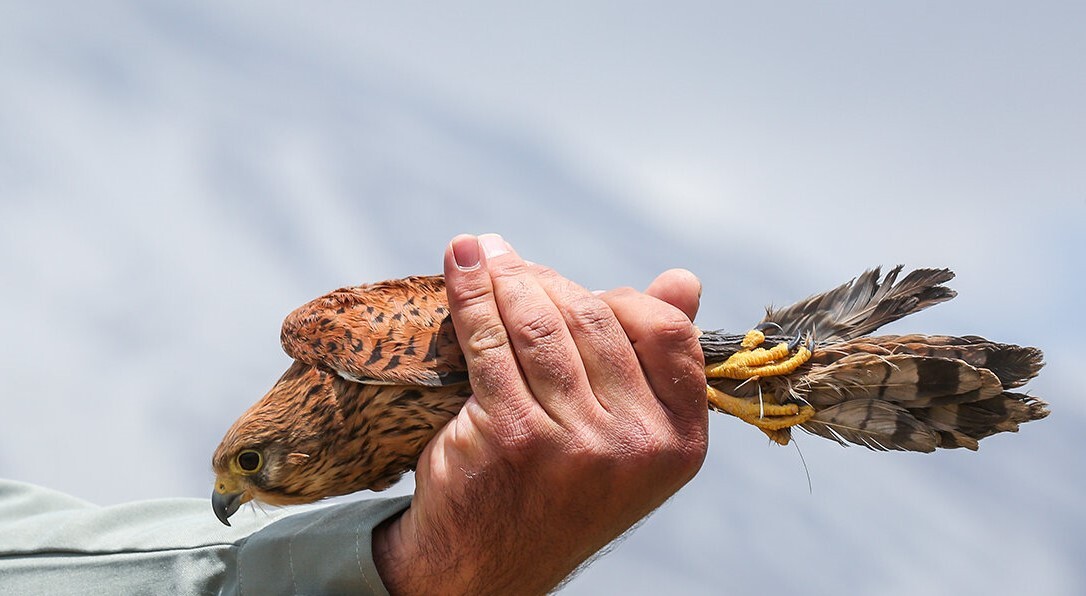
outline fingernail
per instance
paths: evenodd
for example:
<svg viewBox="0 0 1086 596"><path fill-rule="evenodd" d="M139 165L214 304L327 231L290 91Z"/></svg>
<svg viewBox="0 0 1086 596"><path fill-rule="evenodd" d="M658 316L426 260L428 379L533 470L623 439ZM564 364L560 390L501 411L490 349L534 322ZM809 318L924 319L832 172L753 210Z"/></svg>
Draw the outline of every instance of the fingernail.
<svg viewBox="0 0 1086 596"><path fill-rule="evenodd" d="M475 236L463 234L455 237L451 242L451 247L455 262L459 270L464 271L469 271L477 269L480 264L479 250L480 242Z"/></svg>
<svg viewBox="0 0 1086 596"><path fill-rule="evenodd" d="M479 236L478 242L482 249L484 254L488 259L496 257L509 252L509 247L505 240L498 234L484 234Z"/></svg>
<svg viewBox="0 0 1086 596"><path fill-rule="evenodd" d="M596 296L602 295L604 292L605 294L605 290L595 290L591 291L591 293Z"/></svg>

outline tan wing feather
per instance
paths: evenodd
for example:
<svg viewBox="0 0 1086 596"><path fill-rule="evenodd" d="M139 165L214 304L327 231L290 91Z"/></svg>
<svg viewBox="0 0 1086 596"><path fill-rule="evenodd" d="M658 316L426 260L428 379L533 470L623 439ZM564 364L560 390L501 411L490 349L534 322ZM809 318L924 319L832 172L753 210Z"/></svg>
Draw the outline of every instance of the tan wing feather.
<svg viewBox="0 0 1086 596"><path fill-rule="evenodd" d="M347 380L370 384L441 386L467 382L467 367L455 335L448 309L443 276L418 276L339 289L299 307L285 319L280 336L284 351L296 360L334 371Z"/></svg>

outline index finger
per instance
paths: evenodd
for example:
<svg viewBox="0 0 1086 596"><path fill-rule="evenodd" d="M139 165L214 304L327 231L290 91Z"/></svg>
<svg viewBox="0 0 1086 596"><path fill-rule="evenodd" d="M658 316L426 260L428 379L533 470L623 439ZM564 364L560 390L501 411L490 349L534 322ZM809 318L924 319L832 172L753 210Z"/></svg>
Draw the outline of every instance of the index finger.
<svg viewBox="0 0 1086 596"><path fill-rule="evenodd" d="M591 395L590 386L574 341L558 309L522 260L499 235L479 236L475 255L471 255L473 237L457 237L446 254L446 286L454 323L468 366L470 378L479 403L484 409L497 410L506 407L505 400L512 400L516 408L541 408L549 418L561 424L568 424L586 414L596 402L586 398ZM467 267L462 257L473 256L473 265Z"/></svg>
<svg viewBox="0 0 1086 596"><path fill-rule="evenodd" d="M474 236L463 235L453 238L445 252L444 265L447 295L454 327L468 367L469 379L476 399L484 412L501 417L519 418L532 410L534 404L518 366L495 300L493 284L489 274L482 265L482 248Z"/></svg>

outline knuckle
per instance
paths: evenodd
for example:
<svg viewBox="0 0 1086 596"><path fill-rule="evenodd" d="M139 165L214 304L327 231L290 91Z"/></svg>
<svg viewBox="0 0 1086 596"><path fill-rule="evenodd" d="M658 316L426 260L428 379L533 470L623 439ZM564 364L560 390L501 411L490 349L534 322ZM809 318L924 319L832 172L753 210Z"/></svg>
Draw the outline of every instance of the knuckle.
<svg viewBox="0 0 1086 596"><path fill-rule="evenodd" d="M467 346L468 351L476 355L485 355L501 349L506 348L509 344L509 339L505 328L500 321L490 321L473 330L470 334L467 342Z"/></svg>
<svg viewBox="0 0 1086 596"><path fill-rule="evenodd" d="M658 424L651 421L652 417L639 417L628 420L625 431L619 442L630 455L637 458L645 457L655 459L669 450L669 442L666 437L662 436L663 432Z"/></svg>
<svg viewBox="0 0 1086 596"><path fill-rule="evenodd" d="M670 344L685 350L691 349L698 344L698 333L696 328L690 320L682 313L676 309L669 309L653 319L649 324L649 337L661 343Z"/></svg>
<svg viewBox="0 0 1086 596"><path fill-rule="evenodd" d="M621 441L616 441L633 461L662 464L676 476L688 480L697 472L705 458L708 445L706 432L679 432L671 425L659 420L655 423L648 420L637 420L634 426L628 428Z"/></svg>
<svg viewBox="0 0 1086 596"><path fill-rule="evenodd" d="M562 438L561 449L566 458L581 465L588 465L595 462L614 460L619 449L615 442L609 440L605 433L597 432L589 428L581 428L569 433Z"/></svg>
<svg viewBox="0 0 1086 596"><path fill-rule="evenodd" d="M675 467L691 470L691 474L699 469L706 456L708 449L708 417L693 415L690 420L680 421L673 418L666 424L668 440L666 449L668 453L668 459L674 462Z"/></svg>
<svg viewBox="0 0 1086 596"><path fill-rule="evenodd" d="M659 445L652 435L639 432L634 429L627 429L635 432L625 432L612 438L611 443L616 458L633 462L652 461L658 458L662 452Z"/></svg>
<svg viewBox="0 0 1086 596"><path fill-rule="evenodd" d="M528 401L519 408L505 408L493 416L493 424L496 431L493 436L493 440L507 456L514 458L518 456L531 457L543 450L556 439L555 432L543 414L532 406Z"/></svg>
<svg viewBox="0 0 1086 596"><path fill-rule="evenodd" d="M624 286L613 289L608 293L615 297L624 298L640 295L641 293L635 289L631 287L627 286Z"/></svg>
<svg viewBox="0 0 1086 596"><path fill-rule="evenodd" d="M548 266L539 264L531 264L530 268L533 274L538 278L549 280L554 280L561 279L561 276L552 268Z"/></svg>
<svg viewBox="0 0 1086 596"><path fill-rule="evenodd" d="M553 344L560 339L563 326L560 320L553 313L543 312L535 315L517 325L514 331L517 337L523 339L528 346L544 346Z"/></svg>
<svg viewBox="0 0 1086 596"><path fill-rule="evenodd" d="M492 289L485 279L482 278L461 279L457 284L449 284L447 288L450 294L450 298L453 303L461 308L472 308L484 303L494 300Z"/></svg>
<svg viewBox="0 0 1086 596"><path fill-rule="evenodd" d="M520 259L506 259L499 262L493 262L488 265L491 276L496 279L512 279L521 278L530 274L529 265Z"/></svg>
<svg viewBox="0 0 1086 596"><path fill-rule="evenodd" d="M569 323L572 330L581 334L592 335L617 332L618 322L610 308L601 300L594 297L584 297L576 300L568 309Z"/></svg>
<svg viewBox="0 0 1086 596"><path fill-rule="evenodd" d="M705 434L683 437L681 441L671 452L677 470L684 472L685 480L692 478L701 467L706 457L708 449L708 442Z"/></svg>

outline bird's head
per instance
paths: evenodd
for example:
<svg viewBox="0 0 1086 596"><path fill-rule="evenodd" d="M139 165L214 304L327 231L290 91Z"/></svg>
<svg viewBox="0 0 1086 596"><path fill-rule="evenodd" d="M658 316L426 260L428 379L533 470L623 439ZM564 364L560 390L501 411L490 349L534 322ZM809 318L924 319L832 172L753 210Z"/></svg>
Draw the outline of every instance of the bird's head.
<svg viewBox="0 0 1086 596"><path fill-rule="evenodd" d="M381 491L397 482L405 472L413 469L429 440L459 411L471 391L468 383L434 387L369 384L348 381L331 372L296 361L273 388L234 423L215 452L211 463L217 478L212 495L213 512L225 524L244 502L256 501L274 505L300 504L363 490Z"/></svg>
<svg viewBox="0 0 1086 596"><path fill-rule="evenodd" d="M330 437L335 437L342 420L329 375L310 366L296 362L270 391L234 423L213 455L212 464L216 479L212 497L213 510L220 521L230 526L228 519L244 503L253 500L273 505L282 505L312 502L329 495L326 475L335 446Z"/></svg>

